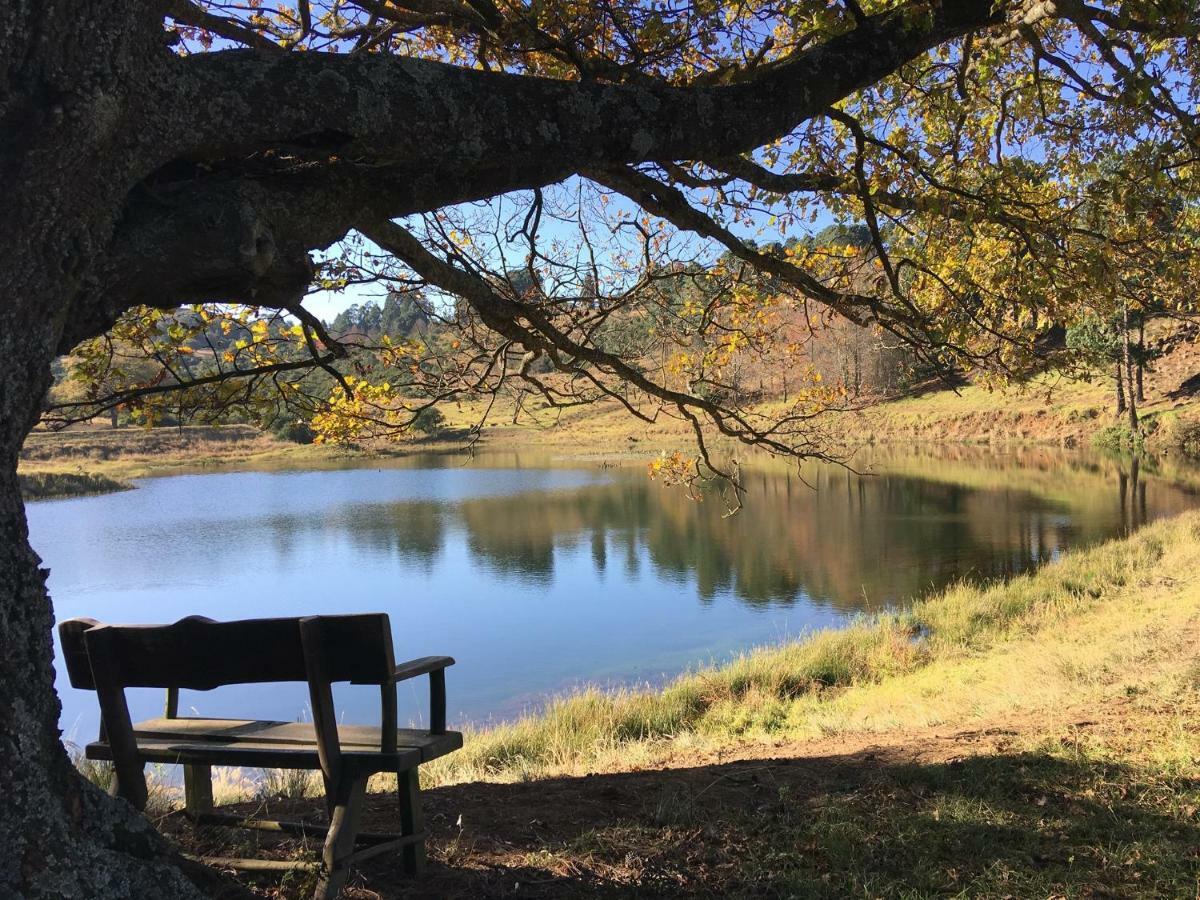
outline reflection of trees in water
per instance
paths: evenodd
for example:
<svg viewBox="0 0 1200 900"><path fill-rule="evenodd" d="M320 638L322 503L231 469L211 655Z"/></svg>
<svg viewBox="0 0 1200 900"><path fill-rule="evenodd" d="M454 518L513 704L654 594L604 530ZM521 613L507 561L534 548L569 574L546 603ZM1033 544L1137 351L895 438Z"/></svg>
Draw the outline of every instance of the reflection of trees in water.
<svg viewBox="0 0 1200 900"><path fill-rule="evenodd" d="M468 537L470 549L492 569L544 580L552 576L555 549L573 550L586 541L598 570L619 563L631 578L638 572L638 533L652 524L655 508L645 483L619 477L613 482L570 491L540 492L465 500L456 509Z"/></svg>
<svg viewBox="0 0 1200 900"><path fill-rule="evenodd" d="M848 611L907 600L963 577L986 579L1010 577L1050 559L1067 548L1131 530L1159 514L1193 505L1195 499L1153 481L1150 493L1137 464L1071 471L1071 503L1046 501L1022 489L1031 470L1013 469L1010 487L967 488L955 483L894 475L863 476L832 466L805 473L807 484L791 473L751 471L744 477L747 494L743 511L724 519L720 502L696 503L633 472L618 473L611 482L578 489L467 499L458 504L424 501L352 506L323 517L266 522L281 552L288 552L299 531L324 530L348 535L358 545L431 568L452 529L463 529L469 554L490 571L547 584L553 576L556 550L588 553L598 573L617 566L631 579L647 561L659 577L692 581L703 602L728 592L750 605L789 604L800 598Z"/></svg>
<svg viewBox="0 0 1200 900"><path fill-rule="evenodd" d="M495 541L472 527L468 531L468 545L474 557L487 560L490 568L500 573L516 575L548 585L552 577L554 566L554 543L552 537L545 539L528 533L518 522L497 522L502 528L513 527L513 533L501 542L502 548L498 547ZM501 510L497 510L498 514L504 515Z"/></svg>
<svg viewBox="0 0 1200 900"><path fill-rule="evenodd" d="M434 501L409 501L395 504L357 505L348 508L336 525L345 529L355 543L377 551L392 552L428 571L444 545L448 511L444 504Z"/></svg>
<svg viewBox="0 0 1200 900"><path fill-rule="evenodd" d="M1132 532L1148 521L1146 483L1140 476L1140 460L1135 454L1119 472L1120 511L1122 526L1125 533Z"/></svg>
<svg viewBox="0 0 1200 900"><path fill-rule="evenodd" d="M608 565L610 555L620 554L628 565L644 554L660 575L694 581L703 600L728 592L751 604L791 603L800 596L848 610L903 600L966 575L993 579L1021 572L1045 560L1077 537L1076 527L1050 505L1020 491L974 491L954 485L890 476L862 476L830 466L809 477L815 491L793 475L750 472L746 477L747 501L740 515L724 520L718 503L697 503L634 475L577 491L468 500L458 507L473 551L486 559L490 567L546 578L552 570L555 548L568 549L587 541L598 569Z"/></svg>

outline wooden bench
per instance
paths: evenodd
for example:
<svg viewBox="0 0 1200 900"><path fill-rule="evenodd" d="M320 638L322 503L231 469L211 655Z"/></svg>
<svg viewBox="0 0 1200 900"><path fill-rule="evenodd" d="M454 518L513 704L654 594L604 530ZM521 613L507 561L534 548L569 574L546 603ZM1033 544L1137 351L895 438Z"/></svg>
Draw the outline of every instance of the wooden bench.
<svg viewBox="0 0 1200 900"><path fill-rule="evenodd" d="M97 691L102 718L99 738L85 747L86 758L113 761L113 792L143 810L147 796L144 768L146 762L177 763L184 766L185 813L195 822L325 836L317 898L334 898L344 885L350 864L387 851L401 851L405 872L419 874L424 862L424 837L418 778L418 765L462 747L461 733L446 730L444 669L455 661L448 657L429 657L395 665L388 615L370 614L217 622L194 615L170 625L106 625L90 619L71 619L59 625L62 650L72 686ZM328 825L244 818L213 810L211 772L212 765L321 770L325 788ZM312 710L312 723L179 717L179 689L209 690L222 685L306 681ZM401 830L394 834L358 832L368 777L379 772L397 773ZM380 686L381 727L338 725L331 687L337 681ZM428 730L397 729L397 682L428 674L431 708ZM126 687L166 688L165 716L132 724L125 696ZM208 859L211 864L259 870L284 869L303 864L257 860Z"/></svg>

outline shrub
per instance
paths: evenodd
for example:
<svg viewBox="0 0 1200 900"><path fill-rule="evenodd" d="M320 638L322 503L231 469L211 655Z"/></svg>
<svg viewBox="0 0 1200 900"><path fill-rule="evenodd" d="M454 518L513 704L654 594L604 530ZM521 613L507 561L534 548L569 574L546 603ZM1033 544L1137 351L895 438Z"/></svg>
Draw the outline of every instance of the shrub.
<svg viewBox="0 0 1200 900"><path fill-rule="evenodd" d="M1182 454L1193 460L1200 460L1200 422L1181 423L1177 446Z"/></svg>
<svg viewBox="0 0 1200 900"><path fill-rule="evenodd" d="M270 800L303 799L320 796L320 786L316 772L300 769L264 769L258 784L257 795L258 800Z"/></svg>
<svg viewBox="0 0 1200 900"><path fill-rule="evenodd" d="M1093 436L1092 441L1094 448L1103 452L1125 454L1142 452L1144 448L1144 435L1140 432L1132 432L1127 426L1111 425L1102 429Z"/></svg>
<svg viewBox="0 0 1200 900"><path fill-rule="evenodd" d="M1162 430L1161 444L1165 449L1179 453L1191 460L1200 460L1200 420L1184 419L1173 416L1164 423Z"/></svg>
<svg viewBox="0 0 1200 900"><path fill-rule="evenodd" d="M277 439L299 444L312 444L315 438L315 433L309 423L303 420L288 420L274 426L272 433Z"/></svg>
<svg viewBox="0 0 1200 900"><path fill-rule="evenodd" d="M443 429L445 421L444 416L436 407L427 407L419 412L411 426L414 431L429 435L435 434Z"/></svg>

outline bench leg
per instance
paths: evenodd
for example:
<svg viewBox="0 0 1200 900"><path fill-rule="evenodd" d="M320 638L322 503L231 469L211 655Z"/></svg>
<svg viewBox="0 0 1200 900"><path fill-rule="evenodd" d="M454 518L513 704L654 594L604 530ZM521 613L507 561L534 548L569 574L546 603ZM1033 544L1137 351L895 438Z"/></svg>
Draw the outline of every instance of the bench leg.
<svg viewBox="0 0 1200 900"><path fill-rule="evenodd" d="M334 900L345 885L349 872L349 867L346 861L354 852L356 838L364 802L366 777L343 779L334 784L329 800L332 810L329 829L324 846L322 873L314 893L314 900Z"/></svg>
<svg viewBox="0 0 1200 900"><path fill-rule="evenodd" d="M213 809L212 778L211 766L198 764L185 764L184 772L185 812L195 821L199 816L211 813Z"/></svg>
<svg viewBox="0 0 1200 900"><path fill-rule="evenodd" d="M336 798L335 783L322 770L321 775L324 792L327 819L331 821L334 813Z"/></svg>
<svg viewBox="0 0 1200 900"><path fill-rule="evenodd" d="M399 794L402 836L408 836L422 832L424 825L420 797L418 770L414 768L398 773L398 790ZM419 875L423 871L426 859L423 840L407 846L402 849L403 870L410 875Z"/></svg>
<svg viewBox="0 0 1200 900"><path fill-rule="evenodd" d="M140 811L144 811L148 795L148 790L145 779L145 763L141 762L123 767L114 761L114 770L109 790L110 796L119 797L127 800Z"/></svg>

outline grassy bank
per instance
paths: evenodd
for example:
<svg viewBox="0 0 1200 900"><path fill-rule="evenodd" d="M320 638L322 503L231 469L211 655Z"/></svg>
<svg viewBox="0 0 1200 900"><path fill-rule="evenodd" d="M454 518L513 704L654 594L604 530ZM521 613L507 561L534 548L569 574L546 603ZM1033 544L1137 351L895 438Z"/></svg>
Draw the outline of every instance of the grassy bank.
<svg viewBox="0 0 1200 900"><path fill-rule="evenodd" d="M996 446L1025 446L1036 445L1085 448L1100 444L1109 432L1128 430L1124 418L1116 413L1109 385L1066 381L1045 375L1020 388L990 390L980 385L966 385L957 391L936 390L873 405L857 416L872 442L887 443L982 444ZM1149 436L1148 448L1157 451L1171 451L1180 424L1200 421L1200 407L1195 398L1153 391L1139 409L1141 427Z"/></svg>
<svg viewBox="0 0 1200 900"><path fill-rule="evenodd" d="M881 444L910 445L982 445L1006 447L1040 446L1087 448L1108 429L1125 427L1125 418L1116 412L1113 379L1100 372L1089 383L1050 372L1018 385L993 389L970 382L952 390L933 383L899 398L861 398L862 410L829 416L831 430L844 433L848 445ZM501 399L493 408L489 426L483 430L482 447L504 449L522 445L578 457L636 457L690 444L691 434L688 424L663 415L650 425L632 419L615 401L566 410L547 410L538 397L526 397L518 422L513 421L511 400ZM1147 447L1156 452L1169 450L1182 425L1200 423L1200 400L1190 382L1200 368L1200 345L1183 340L1156 362L1146 381L1146 396L1138 405L1145 429L1153 433ZM446 423L459 429L477 424L485 406L482 401L446 407ZM761 408L768 413L776 405L782 415L786 407L769 400Z"/></svg>
<svg viewBox="0 0 1200 900"><path fill-rule="evenodd" d="M19 471L32 479L83 473L121 480L158 475L276 464L302 466L339 456L334 449L299 445L280 441L254 427L245 425L203 426L110 429L106 427L87 427L61 432L33 432L22 447Z"/></svg>
<svg viewBox="0 0 1200 900"><path fill-rule="evenodd" d="M60 476L83 473L124 481L144 476L238 469L300 469L434 453L463 454L471 450L598 464L641 463L665 450L692 449L693 436L686 424L662 415L651 425L637 421L614 401L565 411L544 409L537 400L527 398L515 423L511 399L500 398L475 441L469 436L489 407L483 399L446 405L444 430L419 440L354 447L292 444L244 425L144 429L91 427L60 433L35 432L25 443L20 470L28 476ZM1124 427L1113 412L1107 386L1046 378L1004 393L969 384L958 391L938 390L870 405L861 412L836 414L828 421L832 431L844 434L842 453L873 446L906 448L985 445L991 448L1052 447L1091 448L1097 437ZM1157 459L1190 434L1193 446L1200 432L1200 406L1194 398L1157 393L1142 408L1148 448ZM730 448L742 457L746 448Z"/></svg>
<svg viewBox="0 0 1200 900"><path fill-rule="evenodd" d="M288 443L247 425L110 429L106 425L82 426L61 433L37 432L29 436L21 453L21 472L30 475L59 475L82 472L122 480L152 475L249 468L318 468L352 461L430 453L462 453L470 449L599 463L641 462L665 450L692 449L694 439L688 422L662 414L649 424L633 418L616 400L563 409L548 408L541 396L505 393L497 397L463 398L440 406L444 425L439 432L408 441L351 448ZM1047 372L1022 385L992 391L979 384L965 384L953 391L933 384L896 399L861 398L862 411L833 414L821 424L833 434L844 435L843 447L830 446L835 453L871 445L949 447L971 445L1012 448L1032 446L1090 448L1098 438L1116 446L1128 440L1125 420L1115 412L1113 379L1101 372L1089 383ZM1200 403L1193 380L1200 367L1200 344L1185 339L1172 342L1147 375L1145 399L1138 404L1147 437L1136 442L1158 457L1178 446L1200 447ZM769 414L778 404L774 401L765 401L760 411ZM745 447L728 448L743 458Z"/></svg>
<svg viewBox="0 0 1200 900"><path fill-rule="evenodd" d="M1071 554L1041 570L992 587L956 586L907 610L864 619L842 629L819 632L800 642L750 653L725 666L696 671L660 691L611 694L594 691L555 702L542 714L472 735L465 750L425 768L434 783L486 779L518 779L584 771L635 758L652 765L671 756L680 745L688 747L779 736L812 736L851 727L894 727L943 717L930 705L924 718L911 699L899 702L910 686L920 698L956 691L967 668L979 670L988 654L1007 653L1018 640L1058 644L1064 624L1075 619L1105 622L1134 614L1151 590L1173 594L1193 612L1200 610L1200 593L1193 584L1176 580L1200 564L1200 514L1187 514L1149 527L1129 538ZM1058 685L1066 696L1076 673L1074 664L1054 679L1039 671L1037 691L1046 692ZM1113 649L1103 628L1091 628L1096 645L1083 650L1100 660ZM994 696L1011 696L1032 673L1016 668L1009 685L994 684ZM973 696L953 695L979 709L994 702ZM879 709L883 718L864 716L867 704Z"/></svg>
<svg viewBox="0 0 1200 900"><path fill-rule="evenodd" d="M651 424L634 419L616 400L566 409L548 409L541 396L504 393L498 397L462 398L442 405L443 429L418 440L351 448L287 443L248 425L109 429L103 425L78 427L62 433L37 432L29 436L21 454L21 472L30 475L58 475L81 472L121 480L152 475L245 468L317 468L358 460L429 453L462 453L468 449L605 463L640 462L665 450L692 449L694 440L689 423L661 414ZM1103 372L1088 383L1047 372L1018 387L990 390L979 384L965 384L953 391L932 384L897 399L861 399L862 411L834 414L822 424L844 436L844 448L830 447L834 452L878 444L903 447L983 445L1008 448L1032 446L1091 448L1098 438L1116 446L1128 441L1125 419L1115 412L1113 381ZM1143 447L1157 457L1180 446L1200 448L1200 403L1193 380L1200 367L1200 344L1184 339L1171 342L1146 377L1146 398L1138 404L1147 435ZM761 410L770 414L772 406L783 405L767 400ZM744 458L745 447L729 448Z"/></svg>

